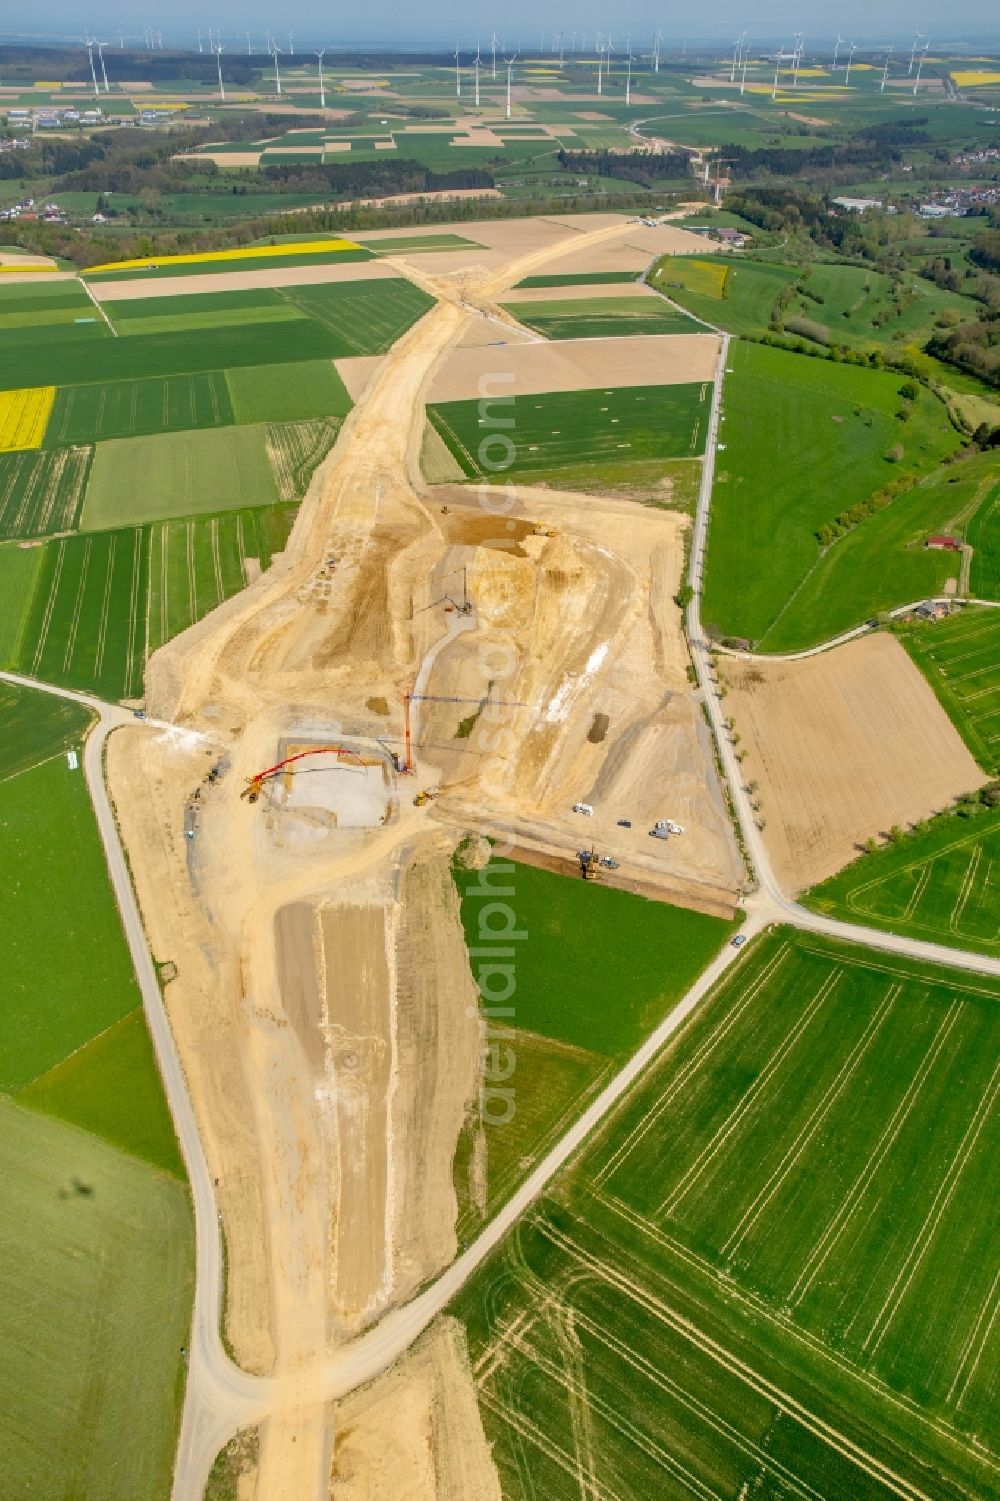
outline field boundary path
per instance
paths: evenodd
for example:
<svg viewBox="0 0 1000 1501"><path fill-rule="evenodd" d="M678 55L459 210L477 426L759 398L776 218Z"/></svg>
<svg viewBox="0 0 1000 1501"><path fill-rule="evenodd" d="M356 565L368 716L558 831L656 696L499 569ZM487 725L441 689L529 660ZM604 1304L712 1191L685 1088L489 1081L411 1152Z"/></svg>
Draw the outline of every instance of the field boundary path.
<svg viewBox="0 0 1000 1501"><path fill-rule="evenodd" d="M199 1501L217 1452L236 1432L282 1412L342 1397L391 1366L449 1302L639 1077L744 951L727 944L648 1038L540 1162L466 1250L417 1297L386 1314L379 1323L323 1361L302 1370L294 1383L246 1374L228 1358L220 1335L224 1272L218 1209L182 1066L172 1034L104 778L104 746L117 726L136 723L132 713L119 705L14 674L0 673L3 680L84 703L98 718L85 744L84 769L167 1097L188 1172L196 1224L196 1284L188 1377L173 1488L173 1501ZM831 919L807 911L786 896L776 880L727 736L714 686L712 644L705 638L700 619L701 591L723 391L730 336L722 332L692 542L689 577L694 592L685 615L692 658L736 814L757 880L757 891L747 899L745 934L751 937L777 922L941 965L1000 976L1000 961ZM520 274L549 257L537 252L515 263ZM612 237L618 227L585 236L589 243ZM149 729L162 732L176 728L151 719ZM499 278L484 296L499 289Z"/></svg>
<svg viewBox="0 0 1000 1501"><path fill-rule="evenodd" d="M728 647L718 642L710 643L710 647L720 654L750 661L775 662L803 660L823 653L881 628L878 622L866 621L851 629L812 647L793 652L777 653L757 652ZM955 613L968 606L979 606L989 608L1000 608L1000 601L969 597L927 595L883 613L891 619L903 617L921 604L946 605Z"/></svg>

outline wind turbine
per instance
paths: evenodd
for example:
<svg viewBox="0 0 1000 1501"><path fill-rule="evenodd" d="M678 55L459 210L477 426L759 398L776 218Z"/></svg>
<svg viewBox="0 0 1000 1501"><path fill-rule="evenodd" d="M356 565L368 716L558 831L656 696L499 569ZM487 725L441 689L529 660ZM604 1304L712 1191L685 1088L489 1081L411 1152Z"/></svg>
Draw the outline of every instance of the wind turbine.
<svg viewBox="0 0 1000 1501"><path fill-rule="evenodd" d="M779 52L776 56L776 63L771 98L772 102L776 99L778 87L779 74L781 63L787 57L780 48ZM787 56L792 56L792 53Z"/></svg>
<svg viewBox="0 0 1000 1501"><path fill-rule="evenodd" d="M600 98L602 94L602 66L606 48L602 36L598 34L596 45L598 57L597 94Z"/></svg>
<svg viewBox="0 0 1000 1501"><path fill-rule="evenodd" d="M277 42L272 39L272 48L275 70L276 92L279 96L282 92L278 59L279 53L283 50L278 47Z"/></svg>
<svg viewBox="0 0 1000 1501"><path fill-rule="evenodd" d="M918 49L918 44L923 34L916 30L911 48L908 72L908 76L912 76L915 57Z"/></svg>
<svg viewBox="0 0 1000 1501"><path fill-rule="evenodd" d="M743 52L740 91L741 96L745 95L746 78L749 50L749 43L747 39Z"/></svg>
<svg viewBox="0 0 1000 1501"><path fill-rule="evenodd" d="M846 67L845 80L845 87L849 85L849 78L854 54L857 49L857 44L851 42L848 62Z"/></svg>
<svg viewBox="0 0 1000 1501"><path fill-rule="evenodd" d="M515 53L512 57L503 59L507 69L506 108L506 118L511 119L511 93L512 71L513 65L517 54Z"/></svg>
<svg viewBox="0 0 1000 1501"><path fill-rule="evenodd" d="M88 55L92 76L95 98L99 98L100 92L95 69L93 51L95 40L88 35L84 40L88 51Z"/></svg>
<svg viewBox="0 0 1000 1501"><path fill-rule="evenodd" d="M797 88L799 69L804 48L804 37L803 33L797 33L795 40L795 49L793 58L792 79L792 87Z"/></svg>
<svg viewBox="0 0 1000 1501"><path fill-rule="evenodd" d="M474 59L475 87L475 106L477 110L480 108L480 76L481 58L479 45L477 40L477 52Z"/></svg>
<svg viewBox="0 0 1000 1501"><path fill-rule="evenodd" d="M288 41L289 45L288 50L290 56L294 55L293 36L291 30L288 33Z"/></svg>
<svg viewBox="0 0 1000 1501"><path fill-rule="evenodd" d="M497 37L495 28L492 33L491 41L492 55L492 78L494 82L496 81L497 41Z"/></svg>
<svg viewBox="0 0 1000 1501"><path fill-rule="evenodd" d="M605 46L606 60L606 68L605 70L606 78L610 78L612 67L612 55L615 51L610 31L607 37Z"/></svg>
<svg viewBox="0 0 1000 1501"><path fill-rule="evenodd" d="M558 57L560 68L563 66L564 60L564 44L563 46L564 33L560 30L558 34Z"/></svg>
<svg viewBox="0 0 1000 1501"><path fill-rule="evenodd" d="M662 34L658 29L654 36L653 49L653 71L658 74L660 62L660 46Z"/></svg>
<svg viewBox="0 0 1000 1501"><path fill-rule="evenodd" d="M918 64L916 77L913 92L915 97L919 86L923 65L926 58L926 54L930 44L930 40L928 39L921 50Z"/></svg>
<svg viewBox="0 0 1000 1501"><path fill-rule="evenodd" d="M461 82L460 59L460 53L457 45L454 55L456 68L456 94L459 99L461 98Z"/></svg>
<svg viewBox="0 0 1000 1501"><path fill-rule="evenodd" d="M893 45L890 45L886 55L882 78L880 86L880 93L884 92L887 80L892 54L894 49Z"/></svg>
<svg viewBox="0 0 1000 1501"><path fill-rule="evenodd" d="M835 48L831 72L835 72L838 65L839 51L841 46L845 40L838 31Z"/></svg>
<svg viewBox="0 0 1000 1501"><path fill-rule="evenodd" d="M323 65L322 61L326 48L315 52L318 60L319 80L320 102L321 109L325 110L326 106L325 97L325 91L323 75Z"/></svg>
<svg viewBox="0 0 1000 1501"><path fill-rule="evenodd" d="M631 75L631 68L633 59L630 43L628 47L627 64L627 74L625 98L626 108L630 107Z"/></svg>
<svg viewBox="0 0 1000 1501"><path fill-rule="evenodd" d="M109 44L98 40L95 44L97 47L103 78L105 94L109 94L110 90L106 70L103 53L104 47Z"/></svg>
<svg viewBox="0 0 1000 1501"><path fill-rule="evenodd" d="M746 35L746 31L741 31L735 42L730 77L730 83L734 83L736 71L742 54L742 48L744 39Z"/></svg>
<svg viewBox="0 0 1000 1501"><path fill-rule="evenodd" d="M198 48L199 54L203 53L202 32L200 26L197 33Z"/></svg>
<svg viewBox="0 0 1000 1501"><path fill-rule="evenodd" d="M221 56L223 51L223 47L221 41L217 41L213 48L216 53L220 100L225 102L225 94L224 85L221 68Z"/></svg>
<svg viewBox="0 0 1000 1501"><path fill-rule="evenodd" d="M252 55L251 40L251 34L248 30L245 34L247 49L247 55Z"/></svg>

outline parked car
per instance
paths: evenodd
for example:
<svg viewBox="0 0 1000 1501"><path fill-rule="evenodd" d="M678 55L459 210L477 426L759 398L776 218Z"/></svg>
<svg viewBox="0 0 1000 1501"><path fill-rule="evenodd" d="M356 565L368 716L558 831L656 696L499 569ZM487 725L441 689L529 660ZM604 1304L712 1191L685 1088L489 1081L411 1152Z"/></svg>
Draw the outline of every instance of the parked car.
<svg viewBox="0 0 1000 1501"><path fill-rule="evenodd" d="M747 935L743 934L737 934L731 941L731 946L738 949L744 945L747 941Z"/></svg>
<svg viewBox="0 0 1000 1501"><path fill-rule="evenodd" d="M632 826L631 820L623 818L617 821L617 826L625 828L631 828Z"/></svg>

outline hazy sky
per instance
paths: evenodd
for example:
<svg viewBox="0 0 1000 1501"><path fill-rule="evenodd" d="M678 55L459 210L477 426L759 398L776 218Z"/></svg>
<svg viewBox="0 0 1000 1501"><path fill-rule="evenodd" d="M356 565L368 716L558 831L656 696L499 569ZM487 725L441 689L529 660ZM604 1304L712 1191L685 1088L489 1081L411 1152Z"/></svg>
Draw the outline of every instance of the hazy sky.
<svg viewBox="0 0 1000 1501"><path fill-rule="evenodd" d="M137 39L146 24L161 28L165 44L192 44L198 27L219 27L233 42L249 28L262 37L269 26L277 35L291 27L301 46L339 41L385 46L440 45L460 39L466 45L496 30L535 49L543 27L548 37L562 28L568 50L573 30L592 38L595 30L633 36L634 47L659 27L669 45L734 34L744 27L762 42L804 30L807 46L824 46L837 30L860 42L910 38L915 27L930 34L934 43L991 36L1000 48L1000 5L997 0L955 0L943 9L927 0L739 0L717 0L713 6L658 4L653 0L628 0L622 5L596 0L538 5L535 0L483 0L480 6L456 0L424 0L420 5L404 6L397 0L367 0L364 5L338 6L307 0L117 0L42 0L29 10L17 8L24 31L78 34L88 26L115 35L120 27ZM0 25L7 37L13 32L11 9Z"/></svg>

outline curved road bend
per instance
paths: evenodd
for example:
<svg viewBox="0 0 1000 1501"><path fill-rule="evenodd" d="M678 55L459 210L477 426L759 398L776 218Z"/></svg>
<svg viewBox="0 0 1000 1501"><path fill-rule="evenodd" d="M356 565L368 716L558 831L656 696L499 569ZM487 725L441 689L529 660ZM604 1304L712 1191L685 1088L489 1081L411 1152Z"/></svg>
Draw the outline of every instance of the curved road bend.
<svg viewBox="0 0 1000 1501"><path fill-rule="evenodd" d="M172 1036L103 777L103 750L108 734L118 725L136 722L129 711L93 697L11 673L0 673L3 680L86 704L99 718L85 746L84 769L166 1093L186 1164L195 1208L197 1266L193 1325L186 1398L173 1487L174 1501L199 1501L217 1451L238 1430L305 1398L320 1402L339 1397L391 1366L444 1307L615 1105L742 951L726 946L653 1033L544 1158L474 1242L418 1298L386 1315L379 1324L313 1370L304 1370L295 1388L243 1372L227 1357L220 1338L223 1281L223 1264L217 1207L179 1057ZM686 620L693 659L737 815L761 889L748 901L748 937L773 922L789 922L801 928L914 958L993 975L1000 973L996 960L828 919L809 912L785 896L775 878L746 793L713 687L711 654L700 625L701 585L729 335L722 336L694 528L689 578L694 590ZM172 728L148 720L150 728Z"/></svg>

